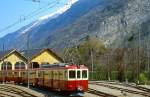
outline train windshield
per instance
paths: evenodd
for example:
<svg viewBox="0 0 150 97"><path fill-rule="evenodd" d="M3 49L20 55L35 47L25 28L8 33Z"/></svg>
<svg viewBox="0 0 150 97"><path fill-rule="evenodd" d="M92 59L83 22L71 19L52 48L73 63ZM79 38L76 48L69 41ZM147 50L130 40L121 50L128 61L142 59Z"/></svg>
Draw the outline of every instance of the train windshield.
<svg viewBox="0 0 150 97"><path fill-rule="evenodd" d="M69 78L72 79L76 78L76 74L75 70L70 70L69 73Z"/></svg>
<svg viewBox="0 0 150 97"><path fill-rule="evenodd" d="M77 74L77 78L80 78L80 71L78 69Z"/></svg>
<svg viewBox="0 0 150 97"><path fill-rule="evenodd" d="M83 79L87 79L88 77L88 70L84 69L79 69L75 70L69 70L69 79L81 79L79 80Z"/></svg>
<svg viewBox="0 0 150 97"><path fill-rule="evenodd" d="M87 70L82 70L82 78L87 78Z"/></svg>

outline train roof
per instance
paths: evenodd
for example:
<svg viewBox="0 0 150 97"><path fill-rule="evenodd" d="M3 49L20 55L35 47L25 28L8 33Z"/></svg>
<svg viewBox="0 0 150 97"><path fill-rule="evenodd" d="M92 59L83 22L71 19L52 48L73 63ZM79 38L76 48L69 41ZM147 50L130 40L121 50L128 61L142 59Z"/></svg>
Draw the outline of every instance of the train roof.
<svg viewBox="0 0 150 97"><path fill-rule="evenodd" d="M57 64L43 64L42 63L41 68L45 69L44 68L46 69L47 68L58 68L62 69L60 68L73 69L89 69L84 65L79 65L66 63L59 63ZM39 67L39 69L40 69L40 68Z"/></svg>
<svg viewBox="0 0 150 97"><path fill-rule="evenodd" d="M42 64L40 68L35 68L31 70L42 70L45 69L43 70L52 69L87 69L89 68L84 65L79 65L66 63L60 63L56 64ZM20 69L22 70L23 70L25 69ZM18 70L19 70L19 69L15 69Z"/></svg>

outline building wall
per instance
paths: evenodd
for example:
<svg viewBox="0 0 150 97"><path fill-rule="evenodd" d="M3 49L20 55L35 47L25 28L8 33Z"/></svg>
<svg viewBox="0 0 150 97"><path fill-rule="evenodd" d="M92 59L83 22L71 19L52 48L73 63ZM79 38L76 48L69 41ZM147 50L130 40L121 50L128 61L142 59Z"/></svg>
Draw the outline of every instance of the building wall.
<svg viewBox="0 0 150 97"><path fill-rule="evenodd" d="M12 70L14 70L16 62L24 62L22 58L17 55L17 54L14 53L12 54L11 55L4 59L4 61L7 61L11 63L12 65ZM1 66L2 62L0 62L0 71L2 67Z"/></svg>
<svg viewBox="0 0 150 97"><path fill-rule="evenodd" d="M44 62L47 62L51 64L55 63L59 63L61 62L57 59L47 51L46 51L42 53L31 60L31 62L38 62L40 64Z"/></svg>

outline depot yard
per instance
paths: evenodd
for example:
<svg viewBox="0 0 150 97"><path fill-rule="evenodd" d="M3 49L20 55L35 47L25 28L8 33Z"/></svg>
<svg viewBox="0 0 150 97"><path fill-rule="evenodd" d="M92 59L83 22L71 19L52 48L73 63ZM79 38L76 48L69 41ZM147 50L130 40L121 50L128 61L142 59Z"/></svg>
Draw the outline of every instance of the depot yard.
<svg viewBox="0 0 150 97"><path fill-rule="evenodd" d="M90 88L100 91L104 93L106 93L112 95L116 97L150 97L150 92L149 94L150 89L149 88L150 86L147 85L146 87L143 87L131 84L120 83L116 82L118 83L114 82L90 82L89 87ZM96 96L94 97L98 97L100 96ZM106 95L105 97L107 97Z"/></svg>
<svg viewBox="0 0 150 97"><path fill-rule="evenodd" d="M0 97L67 97L64 95L62 96L62 95L56 92L52 92L47 89L39 87L40 88L36 87L37 88L30 86L30 89L29 87L28 89L26 85L21 85L7 84L0 84Z"/></svg>
<svg viewBox="0 0 150 97"><path fill-rule="evenodd" d="M85 91L84 97L150 97L150 92L149 94L150 86L148 85L140 85L138 86L133 84L129 84L114 82L103 82L99 81L95 82L96 81L90 81L89 84L89 89L86 93ZM28 89L26 85L15 85L11 83L12 84L0 84L0 97L69 97L59 92L53 92L45 88L35 87L30 86Z"/></svg>

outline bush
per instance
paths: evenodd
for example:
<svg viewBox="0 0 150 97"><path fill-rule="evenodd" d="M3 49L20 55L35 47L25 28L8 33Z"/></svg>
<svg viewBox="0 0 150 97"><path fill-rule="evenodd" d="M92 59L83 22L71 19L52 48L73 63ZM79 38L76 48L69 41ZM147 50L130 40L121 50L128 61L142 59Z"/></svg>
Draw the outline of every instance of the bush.
<svg viewBox="0 0 150 97"><path fill-rule="evenodd" d="M118 71L112 71L111 74L111 80L118 80Z"/></svg>
<svg viewBox="0 0 150 97"><path fill-rule="evenodd" d="M148 82L148 77L146 73L141 73L139 77L140 84L147 84Z"/></svg>

